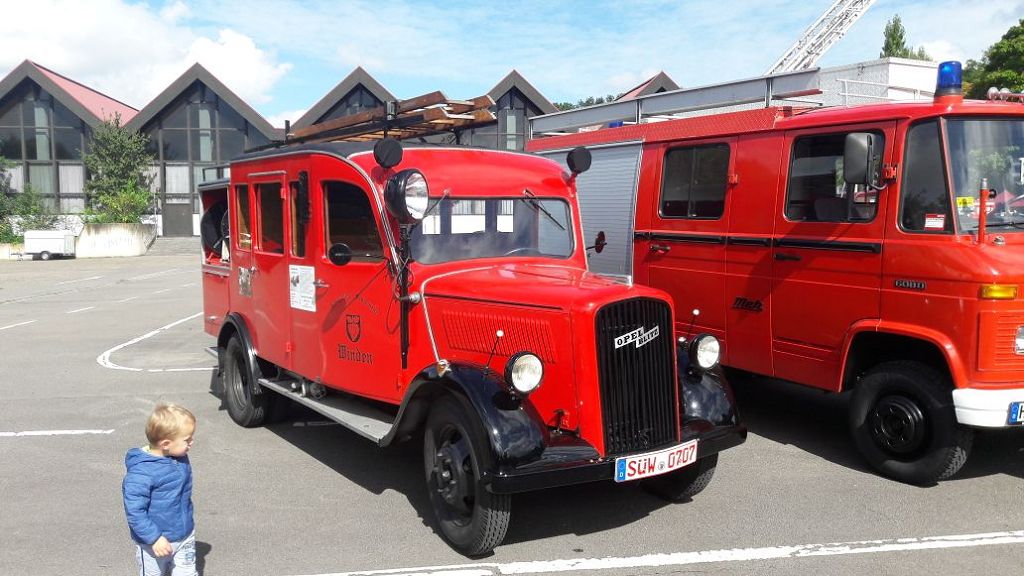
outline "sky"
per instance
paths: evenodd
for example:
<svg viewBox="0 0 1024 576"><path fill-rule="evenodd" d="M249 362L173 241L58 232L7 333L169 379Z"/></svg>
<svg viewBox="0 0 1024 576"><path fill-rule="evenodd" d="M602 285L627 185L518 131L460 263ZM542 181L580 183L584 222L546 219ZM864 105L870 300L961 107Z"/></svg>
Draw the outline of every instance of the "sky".
<svg viewBox="0 0 1024 576"><path fill-rule="evenodd" d="M197 61L276 126L296 120L359 65L399 99L441 90L450 98L470 98L485 94L514 68L552 102L622 93L662 70L684 88L761 76L831 4L833 0L531 0L498 2L425 0L178 0L142 2L123 0L0 0L5 23L0 38L0 78L27 58L140 110ZM816 63L823 68L878 58L886 22L898 13L906 29L908 45L924 48L936 61L977 59L1024 15L1024 0L877 0L858 22Z"/></svg>

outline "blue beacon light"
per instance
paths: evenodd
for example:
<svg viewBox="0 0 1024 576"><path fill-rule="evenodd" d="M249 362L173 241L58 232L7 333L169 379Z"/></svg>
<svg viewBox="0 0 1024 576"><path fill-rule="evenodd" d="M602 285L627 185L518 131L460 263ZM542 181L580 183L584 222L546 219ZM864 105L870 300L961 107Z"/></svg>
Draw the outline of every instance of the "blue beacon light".
<svg viewBox="0 0 1024 576"><path fill-rule="evenodd" d="M959 95L962 95L962 64L958 61L946 61L938 65L938 75L935 93L935 97Z"/></svg>

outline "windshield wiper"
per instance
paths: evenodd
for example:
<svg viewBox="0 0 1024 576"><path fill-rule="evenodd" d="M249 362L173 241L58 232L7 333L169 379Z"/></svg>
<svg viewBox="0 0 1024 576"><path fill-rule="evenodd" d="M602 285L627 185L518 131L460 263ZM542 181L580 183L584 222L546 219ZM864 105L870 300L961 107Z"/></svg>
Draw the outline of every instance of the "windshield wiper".
<svg viewBox="0 0 1024 576"><path fill-rule="evenodd" d="M532 207L536 211L540 211L550 219L560 230L564 231L566 229L538 202L535 195L527 189L524 189L523 193L526 198L524 199L528 205Z"/></svg>

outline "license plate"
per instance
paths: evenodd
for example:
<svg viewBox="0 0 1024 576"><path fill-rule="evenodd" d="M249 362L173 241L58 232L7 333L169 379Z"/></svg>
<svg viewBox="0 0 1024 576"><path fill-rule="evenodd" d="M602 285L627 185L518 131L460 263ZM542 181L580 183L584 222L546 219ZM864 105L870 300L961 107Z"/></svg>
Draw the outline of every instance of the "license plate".
<svg viewBox="0 0 1024 576"><path fill-rule="evenodd" d="M684 467L696 461L698 440L691 441L662 450L632 456L616 458L615 481L620 482L630 481L654 476L670 472Z"/></svg>
<svg viewBox="0 0 1024 576"><path fill-rule="evenodd" d="M1024 402L1012 402L1009 406L1009 413L1007 423L1009 425L1017 425L1024 424Z"/></svg>

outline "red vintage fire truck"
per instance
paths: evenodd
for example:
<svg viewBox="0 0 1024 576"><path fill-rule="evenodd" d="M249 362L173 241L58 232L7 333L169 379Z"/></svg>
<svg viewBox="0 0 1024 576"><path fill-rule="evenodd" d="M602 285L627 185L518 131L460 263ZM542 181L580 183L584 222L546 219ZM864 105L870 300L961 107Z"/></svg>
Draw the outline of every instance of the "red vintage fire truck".
<svg viewBox="0 0 1024 576"><path fill-rule="evenodd" d="M1024 106L1005 93L987 101L963 100L958 62L940 64L935 100L822 108L769 107L532 139L526 149L558 159L565 149L586 145L594 152L593 168L577 182L585 225L597 219L609 237L609 250L590 262L593 270L631 275L637 282L665 290L681 305L676 308L676 329L685 335L704 331L720 338L724 365L833 392L851 392L848 427L865 460L884 475L909 483L928 484L954 475L969 457L975 428L1019 427L1024 421L1024 255Z"/></svg>
<svg viewBox="0 0 1024 576"><path fill-rule="evenodd" d="M664 292L607 278L589 272L574 183L590 161L585 149L570 155L571 172L535 155L452 147L406 147L391 138L370 142L292 143L243 155L231 162L229 178L202 184L204 248L203 275L205 330L214 337L224 402L231 418L242 426L257 426L275 417L284 402L301 403L382 446L422 437L425 477L440 534L458 551L472 556L490 552L506 535L512 493L598 480L637 481L670 500L687 499L704 489L714 472L718 453L745 440L728 385L717 370L717 339L705 334L681 343L674 336L671 301Z"/></svg>

